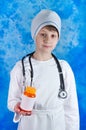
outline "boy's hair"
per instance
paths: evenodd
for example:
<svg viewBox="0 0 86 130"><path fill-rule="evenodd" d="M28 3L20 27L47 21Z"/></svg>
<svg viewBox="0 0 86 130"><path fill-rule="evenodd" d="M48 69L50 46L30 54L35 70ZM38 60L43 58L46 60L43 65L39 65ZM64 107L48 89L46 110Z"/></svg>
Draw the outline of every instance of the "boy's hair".
<svg viewBox="0 0 86 130"><path fill-rule="evenodd" d="M57 28L52 25L47 25L44 27L50 31L56 31L58 35L59 38L59 33L57 29Z"/></svg>

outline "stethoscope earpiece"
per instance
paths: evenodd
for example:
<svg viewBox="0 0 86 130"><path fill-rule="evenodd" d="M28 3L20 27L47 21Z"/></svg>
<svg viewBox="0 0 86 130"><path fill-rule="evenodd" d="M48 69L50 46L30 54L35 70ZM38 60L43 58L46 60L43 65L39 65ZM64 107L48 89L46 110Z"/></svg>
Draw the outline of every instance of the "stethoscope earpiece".
<svg viewBox="0 0 86 130"><path fill-rule="evenodd" d="M58 94L58 98L59 96L60 98L65 99L67 96L67 92L64 90L60 90Z"/></svg>

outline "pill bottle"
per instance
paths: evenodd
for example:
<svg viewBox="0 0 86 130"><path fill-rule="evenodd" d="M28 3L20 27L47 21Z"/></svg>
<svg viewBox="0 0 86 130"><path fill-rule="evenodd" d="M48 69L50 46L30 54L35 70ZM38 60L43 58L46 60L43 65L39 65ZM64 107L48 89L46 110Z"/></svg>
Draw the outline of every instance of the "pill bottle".
<svg viewBox="0 0 86 130"><path fill-rule="evenodd" d="M25 90L22 95L22 100L20 106L20 108L24 111L32 111L34 104L36 100L36 88L34 87L27 86Z"/></svg>

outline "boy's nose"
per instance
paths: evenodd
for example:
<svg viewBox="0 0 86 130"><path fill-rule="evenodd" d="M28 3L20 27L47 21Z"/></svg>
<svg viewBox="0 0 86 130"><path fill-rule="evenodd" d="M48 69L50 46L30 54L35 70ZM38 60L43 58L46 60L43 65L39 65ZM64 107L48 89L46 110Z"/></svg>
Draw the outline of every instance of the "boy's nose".
<svg viewBox="0 0 86 130"><path fill-rule="evenodd" d="M50 41L50 37L49 36L45 36L47 37L44 37L44 42L48 43Z"/></svg>

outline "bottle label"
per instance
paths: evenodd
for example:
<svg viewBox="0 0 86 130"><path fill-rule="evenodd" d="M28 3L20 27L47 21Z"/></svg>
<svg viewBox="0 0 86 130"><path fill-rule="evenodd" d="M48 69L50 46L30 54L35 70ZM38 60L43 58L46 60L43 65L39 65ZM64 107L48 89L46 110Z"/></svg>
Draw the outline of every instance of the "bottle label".
<svg viewBox="0 0 86 130"><path fill-rule="evenodd" d="M20 108L26 111L32 111L34 104L36 100L36 97L32 98L33 97L29 97L23 94L22 96L22 100L20 106Z"/></svg>

